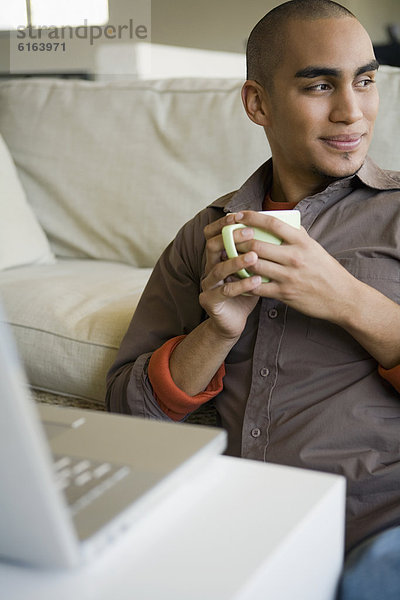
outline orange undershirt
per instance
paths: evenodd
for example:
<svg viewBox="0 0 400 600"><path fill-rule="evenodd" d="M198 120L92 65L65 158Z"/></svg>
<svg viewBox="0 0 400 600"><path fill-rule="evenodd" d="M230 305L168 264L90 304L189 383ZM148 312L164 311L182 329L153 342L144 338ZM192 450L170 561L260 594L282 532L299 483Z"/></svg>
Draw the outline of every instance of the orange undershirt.
<svg viewBox="0 0 400 600"><path fill-rule="evenodd" d="M225 367L223 363L207 387L205 391L193 397L188 395L175 385L170 373L169 364L170 357L175 348L186 336L182 335L171 339L153 353L149 363L148 372L149 379L152 386L155 397L160 407L167 416L176 421L182 420L188 413L192 412L221 392L223 388L223 378L225 374Z"/></svg>
<svg viewBox="0 0 400 600"><path fill-rule="evenodd" d="M279 210L292 210L297 204L297 202L276 202L271 199L269 194L267 194L264 201L262 210L266 211Z"/></svg>
<svg viewBox="0 0 400 600"><path fill-rule="evenodd" d="M154 395L160 407L167 416L176 421L182 420L188 414L192 412L221 392L223 388L223 378L225 374L225 367L223 363L204 392L192 397L188 395L176 386L171 376L169 366L169 360L175 348L186 336L182 335L171 339L153 353L149 363L148 374ZM379 365L378 373L386 380L400 393L400 364L388 371ZM296 206L296 202L273 202L268 193L265 198L263 205L263 210L291 210Z"/></svg>

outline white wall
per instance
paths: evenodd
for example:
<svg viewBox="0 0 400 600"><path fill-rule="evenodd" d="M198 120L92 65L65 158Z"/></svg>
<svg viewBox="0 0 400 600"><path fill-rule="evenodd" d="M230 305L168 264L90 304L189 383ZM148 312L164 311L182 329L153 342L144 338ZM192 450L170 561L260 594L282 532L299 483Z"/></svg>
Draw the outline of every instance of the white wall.
<svg viewBox="0 0 400 600"><path fill-rule="evenodd" d="M279 5L282 1L266 0L252 0L248 3L241 0L174 0L173 2L164 0L152 0L152 38L154 42L237 52L242 52L249 32L259 19L272 8ZM400 24L400 0L343 0L341 3L355 14L364 25L375 43L385 41L385 27L388 22L396 21Z"/></svg>
<svg viewBox="0 0 400 600"><path fill-rule="evenodd" d="M247 37L254 24L269 10L281 2L272 0L252 0L246 3L241 0L143 0L151 9L151 39L153 43L185 47L240 53L244 51ZM369 32L374 42L382 43L386 41L385 26L393 21L400 24L400 0L343 0L342 4L354 12ZM26 69L39 71L44 70L85 70L94 71L96 63L95 47L71 39L68 44L68 57L53 53L43 54L37 53L34 57L30 56ZM110 23L120 24L126 23L131 17L135 18L135 0L110 0ZM0 72L7 72L9 67L9 39L3 33L0 37ZM115 70L122 69L134 71L134 60L127 53L125 62L129 65L121 65L118 58L110 58ZM116 40L114 46L125 42ZM109 44L109 40L104 40L99 43Z"/></svg>
<svg viewBox="0 0 400 600"><path fill-rule="evenodd" d="M383 1L377 0L349 0L342 3L354 13L360 20L369 33L373 41L378 44L388 42L385 29L386 25L395 22L400 25L400 0L387 0Z"/></svg>

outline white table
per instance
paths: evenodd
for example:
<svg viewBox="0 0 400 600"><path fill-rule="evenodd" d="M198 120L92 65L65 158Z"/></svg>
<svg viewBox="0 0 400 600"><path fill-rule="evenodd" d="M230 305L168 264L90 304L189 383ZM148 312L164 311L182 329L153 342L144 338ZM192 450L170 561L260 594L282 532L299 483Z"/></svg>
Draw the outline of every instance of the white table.
<svg viewBox="0 0 400 600"><path fill-rule="evenodd" d="M112 546L108 548L91 564L73 571L44 571L0 563L0 596L6 600L245 600L252 598L259 600L333 600L343 558L345 485L343 477L221 456L212 459L208 465L153 509Z"/></svg>

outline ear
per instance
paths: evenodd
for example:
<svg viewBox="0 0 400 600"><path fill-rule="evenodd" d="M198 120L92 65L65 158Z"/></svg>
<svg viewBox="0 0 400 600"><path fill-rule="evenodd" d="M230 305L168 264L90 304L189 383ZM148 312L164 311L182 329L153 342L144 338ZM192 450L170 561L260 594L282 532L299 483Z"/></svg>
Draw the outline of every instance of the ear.
<svg viewBox="0 0 400 600"><path fill-rule="evenodd" d="M269 121L268 116L268 111L266 99L267 94L264 88L254 80L247 80L242 87L241 95L243 104L248 117L255 123L264 127L268 125Z"/></svg>

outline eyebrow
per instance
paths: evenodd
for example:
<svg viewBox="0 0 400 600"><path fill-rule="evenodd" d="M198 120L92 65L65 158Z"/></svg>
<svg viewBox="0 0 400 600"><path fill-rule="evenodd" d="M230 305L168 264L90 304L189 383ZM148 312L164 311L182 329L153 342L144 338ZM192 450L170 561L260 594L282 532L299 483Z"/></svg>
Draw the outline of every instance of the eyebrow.
<svg viewBox="0 0 400 600"><path fill-rule="evenodd" d="M303 69L299 70L295 75L296 78L306 78L310 79L319 77L323 76L327 76L340 77L343 72L339 69L334 68L319 66L308 66ZM374 59L365 65L358 68L355 72L356 77L364 73L372 71L377 71L379 67L378 61Z"/></svg>

